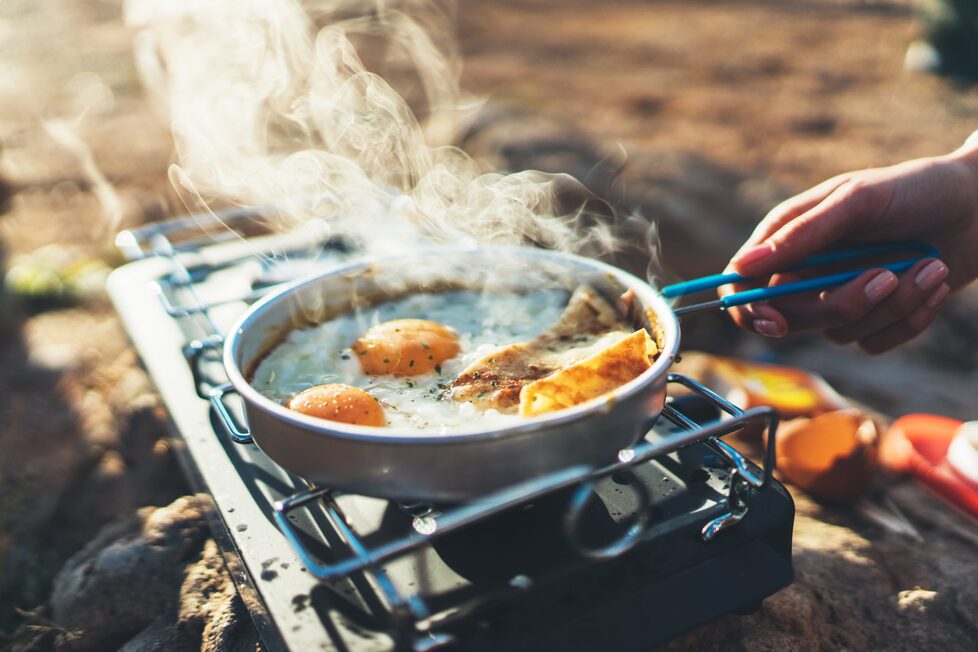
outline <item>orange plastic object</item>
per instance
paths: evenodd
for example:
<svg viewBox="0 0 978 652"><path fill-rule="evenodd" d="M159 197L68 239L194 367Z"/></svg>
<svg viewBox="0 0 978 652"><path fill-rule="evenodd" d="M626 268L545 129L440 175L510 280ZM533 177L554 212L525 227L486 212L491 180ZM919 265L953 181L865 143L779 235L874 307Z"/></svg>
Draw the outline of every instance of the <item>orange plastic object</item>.
<svg viewBox="0 0 978 652"><path fill-rule="evenodd" d="M816 415L845 408L847 403L820 377L810 372L784 366L716 357L713 362L712 372L721 386L727 386L727 398L736 404L746 408L762 405L771 405L785 418Z"/></svg>
<svg viewBox="0 0 978 652"><path fill-rule="evenodd" d="M978 517L978 488L952 469L946 460L947 449L962 421L941 416L922 414L911 414L898 419L892 424L883 441L880 458L884 465L894 470L912 473L934 491L958 507Z"/></svg>

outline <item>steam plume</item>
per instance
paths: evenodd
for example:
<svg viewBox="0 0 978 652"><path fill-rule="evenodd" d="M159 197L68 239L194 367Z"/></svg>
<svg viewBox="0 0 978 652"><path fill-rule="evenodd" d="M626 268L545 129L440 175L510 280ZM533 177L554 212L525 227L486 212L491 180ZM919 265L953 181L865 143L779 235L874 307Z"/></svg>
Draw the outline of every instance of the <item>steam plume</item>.
<svg viewBox="0 0 978 652"><path fill-rule="evenodd" d="M484 172L474 160L451 144L480 105L459 89L459 60L452 30L454 8L449 4L416 0L355 4L327 1L303 8L293 0L128 0L126 20L134 28L137 63L151 98L171 123L179 164L170 174L178 189L208 201L219 198L241 204L276 206L275 219L286 229L310 218L330 218L337 229L357 231L368 247L378 243L395 220L418 228L435 240L506 244L532 242L562 250L600 254L614 246L608 226L585 220L580 213L559 214L554 185L573 183L568 178L531 171L508 174Z"/></svg>

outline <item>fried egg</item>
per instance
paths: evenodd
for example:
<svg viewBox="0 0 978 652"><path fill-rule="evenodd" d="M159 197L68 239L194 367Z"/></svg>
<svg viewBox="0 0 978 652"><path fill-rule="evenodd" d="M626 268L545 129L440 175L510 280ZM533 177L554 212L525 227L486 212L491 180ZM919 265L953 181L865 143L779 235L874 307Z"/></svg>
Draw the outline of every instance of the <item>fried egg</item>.
<svg viewBox="0 0 978 652"><path fill-rule="evenodd" d="M328 420L358 425L380 427L385 425L385 416L382 408L376 399L361 389L344 384L334 383L317 386L303 391L291 398L287 404L290 409L306 415Z"/></svg>
<svg viewBox="0 0 978 652"><path fill-rule="evenodd" d="M415 376L435 371L447 360L456 356L460 351L458 334L454 330L433 321L416 319L396 319L373 326L355 341L352 348L365 374L374 375Z"/></svg>
<svg viewBox="0 0 978 652"><path fill-rule="evenodd" d="M498 348L534 338L559 319L570 297L565 290L541 290L524 294L460 291L415 294L351 312L312 327L295 330L260 362L250 382L263 395L287 405L303 393L323 385L342 384L361 391L376 400L383 412L384 425L390 430L442 432L477 423L483 427L501 427L523 421L518 414L479 408L471 402L444 400L443 396L459 373ZM325 410L332 409L327 399Z"/></svg>

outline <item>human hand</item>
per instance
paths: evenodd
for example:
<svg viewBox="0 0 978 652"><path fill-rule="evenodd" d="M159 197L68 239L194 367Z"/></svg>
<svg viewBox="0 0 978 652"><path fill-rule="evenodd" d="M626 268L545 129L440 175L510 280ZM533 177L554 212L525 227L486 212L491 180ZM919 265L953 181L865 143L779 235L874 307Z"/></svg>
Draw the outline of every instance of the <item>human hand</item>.
<svg viewBox="0 0 978 652"><path fill-rule="evenodd" d="M881 353L913 338L931 323L951 290L978 278L978 131L965 146L949 155L910 161L893 166L848 173L835 177L776 206L760 223L727 268L749 278L763 278L798 264L802 259L840 244L919 240L936 246L941 259L923 259L899 276L882 269L870 270L843 286L817 294L811 293L729 309L734 321L743 328L773 337L819 329L838 344L856 342L869 353ZM771 285L798 280L793 274L774 275ZM724 295L748 287L734 284L721 290Z"/></svg>

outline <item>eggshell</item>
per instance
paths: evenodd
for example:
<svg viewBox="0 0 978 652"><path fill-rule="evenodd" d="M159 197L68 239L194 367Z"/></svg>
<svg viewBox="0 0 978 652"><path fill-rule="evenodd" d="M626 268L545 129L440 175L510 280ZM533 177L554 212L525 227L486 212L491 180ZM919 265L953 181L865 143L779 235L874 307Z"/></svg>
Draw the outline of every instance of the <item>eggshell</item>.
<svg viewBox="0 0 978 652"><path fill-rule="evenodd" d="M784 478L817 498L833 502L851 501L866 491L874 480L877 458L878 428L873 420L859 410L841 410L825 413L810 419L802 418L783 423L776 435L777 467Z"/></svg>

